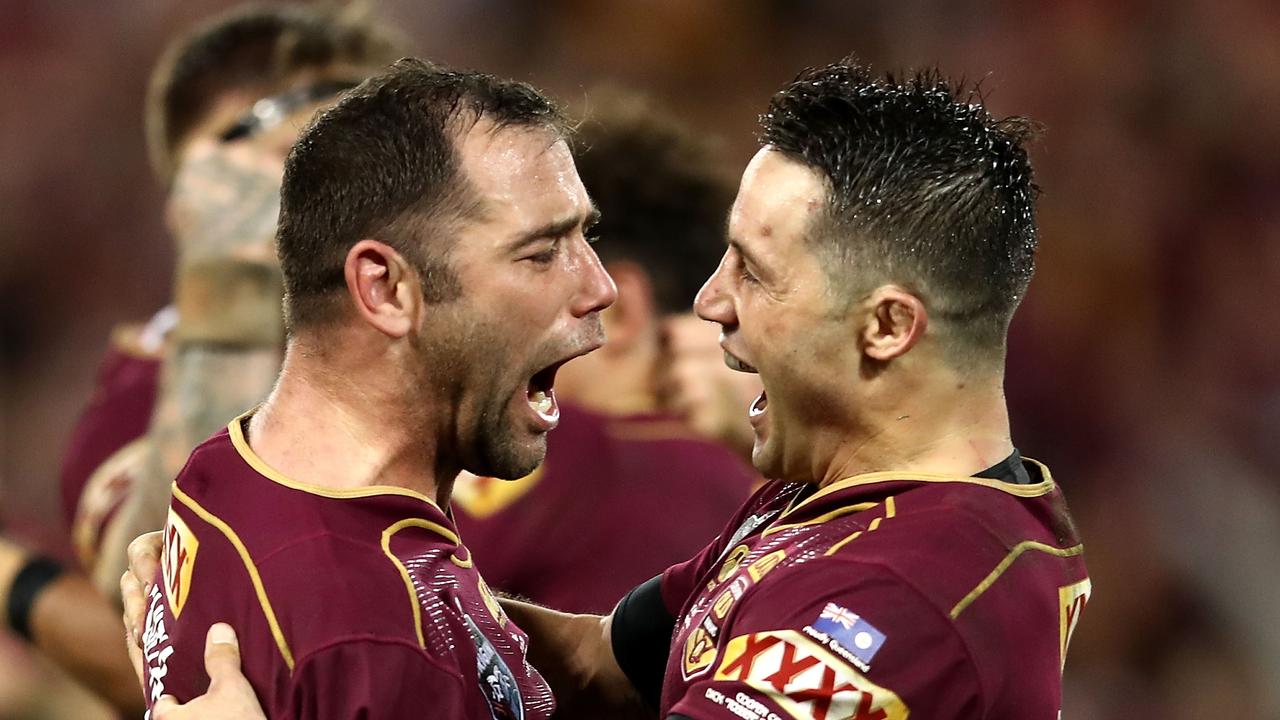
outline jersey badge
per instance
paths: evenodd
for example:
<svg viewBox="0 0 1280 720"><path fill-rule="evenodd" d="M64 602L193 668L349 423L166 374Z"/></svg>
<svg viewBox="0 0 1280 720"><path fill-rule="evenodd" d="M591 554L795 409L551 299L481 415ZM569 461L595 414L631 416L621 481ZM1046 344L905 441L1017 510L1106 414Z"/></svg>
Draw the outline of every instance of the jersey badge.
<svg viewBox="0 0 1280 720"><path fill-rule="evenodd" d="M862 617L845 608L834 603L827 603L817 619L804 628L805 633L848 661L864 672L869 671L872 660L886 640L886 636Z"/></svg>
<svg viewBox="0 0 1280 720"><path fill-rule="evenodd" d="M164 532L164 544L161 562L165 594L175 619L179 617L191 591L191 580L195 561L199 545L199 541L179 515L170 509Z"/></svg>
<svg viewBox="0 0 1280 720"><path fill-rule="evenodd" d="M479 628L469 615L458 607L460 613L466 624L476 651L476 666L482 690L488 703L493 720L524 720L524 709L516 678L489 639Z"/></svg>
<svg viewBox="0 0 1280 720"><path fill-rule="evenodd" d="M1059 588L1060 606L1060 652L1061 668L1065 667L1067 649L1073 633L1086 606L1091 595L1091 581L1087 578L1079 582Z"/></svg>
<svg viewBox="0 0 1280 720"><path fill-rule="evenodd" d="M794 629L739 635L728 642L722 661L714 675L716 681L743 684L759 693L798 720L906 720L909 709L895 693L872 682L852 667Z"/></svg>

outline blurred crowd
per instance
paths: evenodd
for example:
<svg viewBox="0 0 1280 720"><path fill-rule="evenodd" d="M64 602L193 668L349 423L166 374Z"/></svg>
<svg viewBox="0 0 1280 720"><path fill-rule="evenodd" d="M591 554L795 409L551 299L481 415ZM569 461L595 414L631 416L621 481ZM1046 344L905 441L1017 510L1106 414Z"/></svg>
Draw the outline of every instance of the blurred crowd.
<svg viewBox="0 0 1280 720"><path fill-rule="evenodd" d="M646 3L494 0L381 1L372 10L395 21L425 57L531 81L576 108L590 112L588 89L606 81L649 94L721 144L727 170L738 171L754 149L754 119L770 93L802 68L853 53L878 68L936 65L973 83L996 115L1029 115L1044 127L1032 150L1042 194L1039 271L1012 331L1007 390L1018 448L1054 468L1082 528L1095 592L1068 661L1065 718L1280 718L1280 567L1272 555L1280 546L1280 206L1280 7L1264 0L1087 1L1050 3L802 0L652 0ZM0 512L7 532L56 553L70 552L58 512L57 463L113 323L146 318L169 298L172 252L163 227L163 193L147 165L141 117L147 74L169 36L233 2L65 3L6 0L0 7L0 373L3 401ZM67 695L28 692L49 679L9 639L0 640L0 718L91 717L65 708Z"/></svg>

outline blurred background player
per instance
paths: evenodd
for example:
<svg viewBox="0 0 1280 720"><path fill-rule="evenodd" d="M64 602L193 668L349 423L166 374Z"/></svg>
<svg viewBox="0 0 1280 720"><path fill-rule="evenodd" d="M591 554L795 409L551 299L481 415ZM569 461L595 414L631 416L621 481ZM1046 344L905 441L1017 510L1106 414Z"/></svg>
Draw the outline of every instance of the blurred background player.
<svg viewBox="0 0 1280 720"><path fill-rule="evenodd" d="M595 248L618 287L618 300L602 314L607 339L604 347L559 369L555 391L561 407L561 424L548 437L547 460L531 476L512 482L463 474L454 489L454 507L460 531L486 580L495 588L558 608L580 612L607 612L627 589L696 551L749 494L756 477L748 464L717 443L699 436L682 417L663 407L663 385L671 360L663 330L664 319L691 312L693 298L723 253L723 231L734 188L715 163L713 147L645 99L610 87L590 93L587 116L575 139L575 160L579 173L601 213ZM700 335L715 352L715 370L702 378L705 383L732 382L713 332ZM742 422L749 399L737 406L735 420Z"/></svg>
<svg viewBox="0 0 1280 720"><path fill-rule="evenodd" d="M100 368L94 393L75 429L64 457L61 484L63 507L82 572L92 576L101 596L77 573L62 574L56 563L32 556L9 540L0 540L0 599L7 603L17 590L20 613L9 612L10 624L73 675L124 712L141 711L141 702L124 654L117 651L114 611L102 598L117 596L125 545L141 528L162 526L171 482L192 447L266 394L278 369L282 344L279 273L275 260L274 239L282 162L300 127L322 106L401 54L402 41L357 12L298 5L240 7L206 22L170 44L152 74L146 105L146 129L151 160L159 179L170 188L166 218L178 251L174 302L145 323L117 327Z"/></svg>

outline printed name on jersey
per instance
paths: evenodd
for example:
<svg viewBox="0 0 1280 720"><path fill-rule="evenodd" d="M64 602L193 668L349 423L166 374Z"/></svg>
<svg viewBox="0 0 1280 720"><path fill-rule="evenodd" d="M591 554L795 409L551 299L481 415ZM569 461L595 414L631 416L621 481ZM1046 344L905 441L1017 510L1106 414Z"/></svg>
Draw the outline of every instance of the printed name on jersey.
<svg viewBox="0 0 1280 720"><path fill-rule="evenodd" d="M817 619L803 629L805 633L865 672L870 671L870 663L885 641L886 636L862 617L839 605L828 602Z"/></svg>
<svg viewBox="0 0 1280 720"><path fill-rule="evenodd" d="M164 599L159 587L153 586L149 595L142 636L143 656L145 667L146 692L149 699L149 705L155 703L165 692L165 681L168 671L167 662L175 649L166 630L164 608ZM145 719L150 720L151 711L147 710Z"/></svg>
<svg viewBox="0 0 1280 720"><path fill-rule="evenodd" d="M457 607L468 628L471 639L476 650L476 665L482 691L488 703L493 720L523 720L524 716L523 702L515 676L487 637L458 603Z"/></svg>
<svg viewBox="0 0 1280 720"><path fill-rule="evenodd" d="M704 698L724 708L734 716L743 720L783 720L780 716L773 712L761 702L744 692L738 692L732 698L712 687L707 687L704 692Z"/></svg>
<svg viewBox="0 0 1280 720"><path fill-rule="evenodd" d="M192 573L199 545L199 541L183 520L170 508L164 532L164 546L161 561L163 582L168 603L175 619L179 617L190 593Z"/></svg>
<svg viewBox="0 0 1280 720"><path fill-rule="evenodd" d="M778 630L738 636L729 641L722 661L713 677L716 682L740 683L752 689L797 720L905 720L909 714L908 708L894 692L873 683L849 664L795 630Z"/></svg>
<svg viewBox="0 0 1280 720"><path fill-rule="evenodd" d="M1087 604L1091 595L1091 581L1087 578L1079 582L1059 588L1060 608L1060 653L1061 667L1065 668L1065 662L1067 651L1072 635Z"/></svg>

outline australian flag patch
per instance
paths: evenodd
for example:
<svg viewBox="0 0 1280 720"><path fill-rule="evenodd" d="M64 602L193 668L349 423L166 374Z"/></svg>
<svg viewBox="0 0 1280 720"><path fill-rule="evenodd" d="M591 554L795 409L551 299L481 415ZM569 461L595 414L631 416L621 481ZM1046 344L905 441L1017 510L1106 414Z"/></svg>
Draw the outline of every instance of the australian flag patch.
<svg viewBox="0 0 1280 720"><path fill-rule="evenodd" d="M826 635L828 648L847 659L864 672L868 670L873 659L886 640L886 636L862 617L845 608L834 603L827 603L820 615L806 630L817 631L808 633L812 636L817 634Z"/></svg>

